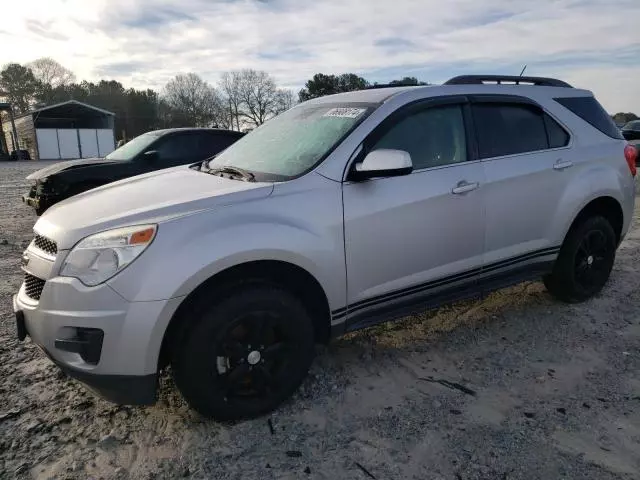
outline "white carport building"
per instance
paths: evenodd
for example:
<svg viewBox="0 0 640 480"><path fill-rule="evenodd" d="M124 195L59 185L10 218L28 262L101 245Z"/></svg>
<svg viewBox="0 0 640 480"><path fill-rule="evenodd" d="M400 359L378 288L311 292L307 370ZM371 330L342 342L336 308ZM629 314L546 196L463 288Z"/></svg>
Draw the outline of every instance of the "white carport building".
<svg viewBox="0 0 640 480"><path fill-rule="evenodd" d="M2 129L9 150L27 150L32 160L58 160L94 157L103 157L115 149L114 132L114 120L115 114L94 106L74 100L69 100L58 104L42 107L15 117L16 139L9 118L3 118Z"/></svg>

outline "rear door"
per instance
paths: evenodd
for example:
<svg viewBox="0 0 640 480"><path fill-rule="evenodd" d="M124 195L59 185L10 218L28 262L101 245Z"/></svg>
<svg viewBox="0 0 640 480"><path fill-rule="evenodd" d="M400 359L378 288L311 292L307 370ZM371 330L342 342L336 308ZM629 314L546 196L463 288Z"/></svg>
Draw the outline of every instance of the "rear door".
<svg viewBox="0 0 640 480"><path fill-rule="evenodd" d="M471 99L479 156L482 160L485 180L482 196L486 209L485 252L485 276L503 273L511 273L515 270L541 267L546 262L554 258L560 245L553 243L552 220L572 175L573 164L569 144L571 140L569 132L538 105L527 99L507 96L480 96Z"/></svg>
<svg viewBox="0 0 640 480"><path fill-rule="evenodd" d="M345 182L343 190L345 242L348 284L349 322L353 327L377 320L377 314L385 318L389 311L397 312L433 302L459 287L467 287L482 265L484 234L484 208L481 195L483 180L482 166L474 157L468 136L466 99L457 98L438 104L415 105L407 107L388 118L365 142L362 155L377 149L399 149L410 153L414 167L413 173L404 176L380 178L359 182Z"/></svg>

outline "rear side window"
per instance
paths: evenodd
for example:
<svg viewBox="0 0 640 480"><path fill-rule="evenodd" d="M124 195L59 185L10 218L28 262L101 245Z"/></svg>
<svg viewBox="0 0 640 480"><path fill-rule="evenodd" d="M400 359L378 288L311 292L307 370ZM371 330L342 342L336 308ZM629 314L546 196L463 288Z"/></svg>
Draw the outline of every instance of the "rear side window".
<svg viewBox="0 0 640 480"><path fill-rule="evenodd" d="M565 131L563 127L558 124L555 120L545 113L544 118L545 124L547 131L549 143L549 148L559 148L568 145L570 139L569 134Z"/></svg>
<svg viewBox="0 0 640 480"><path fill-rule="evenodd" d="M175 134L166 136L164 140L160 143L156 149L161 160L171 161L179 159L185 159L187 162L192 157L196 143L196 139L194 135L190 134Z"/></svg>
<svg viewBox="0 0 640 480"><path fill-rule="evenodd" d="M624 138L612 119L600 104L594 97L567 97L563 98L555 98L554 100L562 105L579 117L608 136L615 139L622 139Z"/></svg>
<svg viewBox="0 0 640 480"><path fill-rule="evenodd" d="M543 113L539 108L527 105L498 103L479 103L473 105L473 114L476 127L480 158L488 158L547 149L548 145L547 135Z"/></svg>
<svg viewBox="0 0 640 480"><path fill-rule="evenodd" d="M231 135L220 133L211 133L203 135L202 136L199 141L199 153L202 158L207 158L216 154L228 147L241 137L238 135Z"/></svg>

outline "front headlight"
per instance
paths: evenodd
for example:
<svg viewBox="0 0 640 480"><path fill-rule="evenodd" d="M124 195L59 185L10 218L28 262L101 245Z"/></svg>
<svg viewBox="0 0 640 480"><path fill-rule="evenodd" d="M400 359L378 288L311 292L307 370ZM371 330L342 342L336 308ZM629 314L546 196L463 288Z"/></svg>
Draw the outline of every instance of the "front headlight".
<svg viewBox="0 0 640 480"><path fill-rule="evenodd" d="M61 270L60 275L79 279L82 283L88 286L94 286L104 282L114 276L132 262L150 245L154 238L157 230L157 225L142 225L120 228L103 232L87 237L79 242L71 251L65 260Z"/></svg>

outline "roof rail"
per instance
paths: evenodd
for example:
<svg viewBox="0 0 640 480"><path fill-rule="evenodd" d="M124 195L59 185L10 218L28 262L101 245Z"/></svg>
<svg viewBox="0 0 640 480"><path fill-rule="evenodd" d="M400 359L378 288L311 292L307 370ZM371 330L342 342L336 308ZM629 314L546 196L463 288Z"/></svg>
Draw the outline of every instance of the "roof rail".
<svg viewBox="0 0 640 480"><path fill-rule="evenodd" d="M372 84L374 85L369 85L365 87L365 90L371 89L392 88L403 87L407 87L422 86L420 85L414 85L394 84Z"/></svg>
<svg viewBox="0 0 640 480"><path fill-rule="evenodd" d="M523 76L493 75L463 75L452 78L443 84L446 85L472 85L483 84L487 82L492 83L503 84L503 83L520 85L521 84L529 84L539 86L547 86L573 88L571 85L561 80L551 78Z"/></svg>

